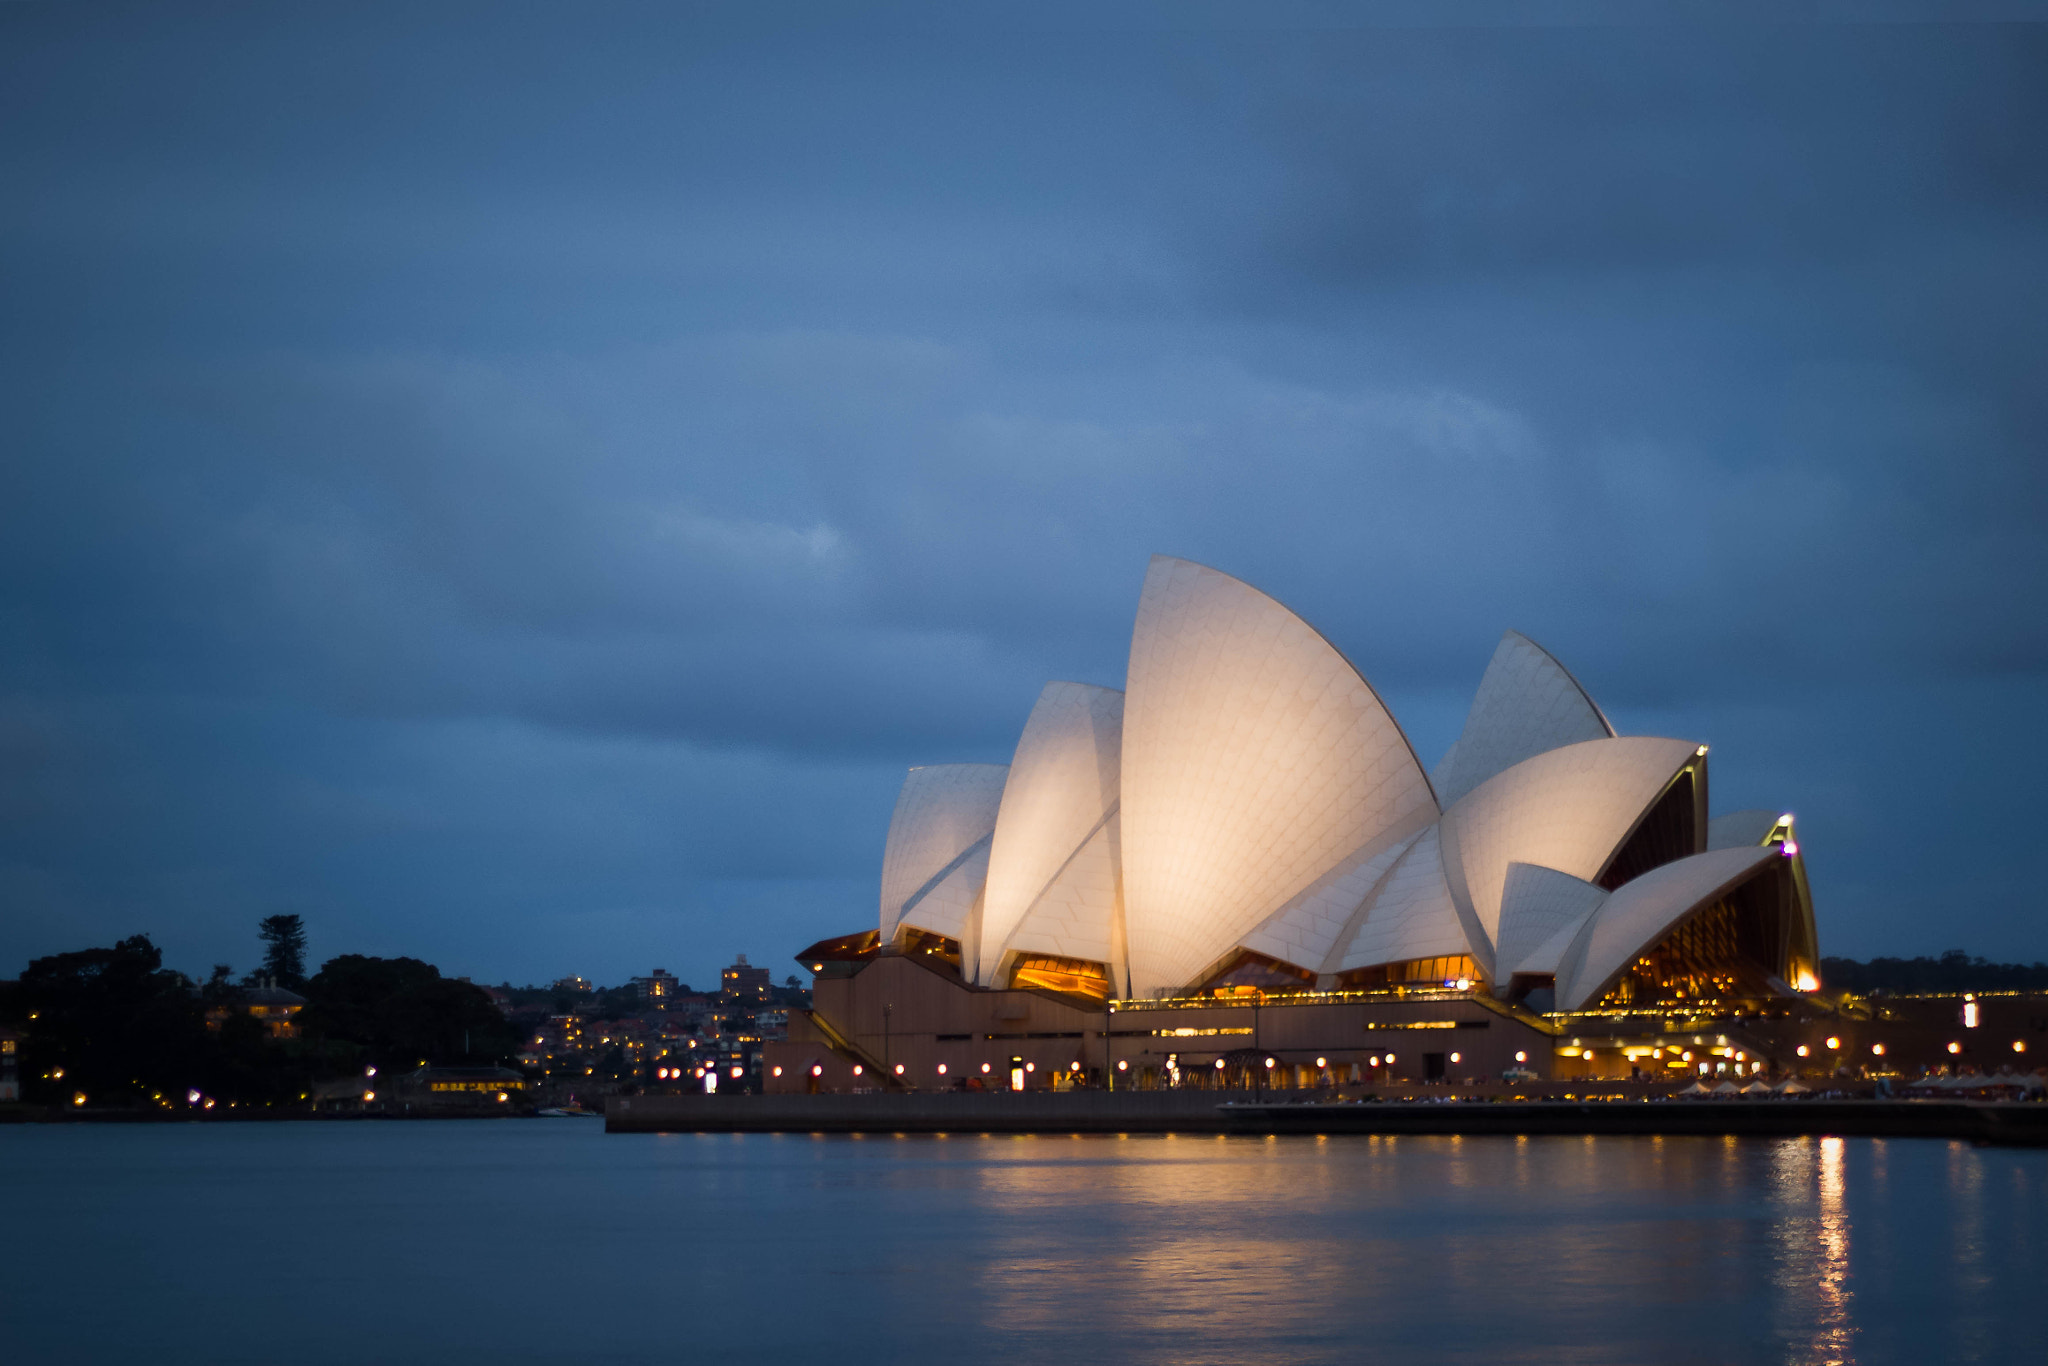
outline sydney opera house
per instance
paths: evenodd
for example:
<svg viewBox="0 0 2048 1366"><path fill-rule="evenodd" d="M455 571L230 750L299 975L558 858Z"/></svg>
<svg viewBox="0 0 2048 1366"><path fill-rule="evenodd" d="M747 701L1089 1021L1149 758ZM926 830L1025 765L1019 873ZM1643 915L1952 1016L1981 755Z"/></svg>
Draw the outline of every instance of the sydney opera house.
<svg viewBox="0 0 2048 1366"><path fill-rule="evenodd" d="M813 1011L773 1054L769 1089L1326 1084L1343 1080L1513 1075L1738 1075L1757 1060L1729 1039L1727 1022L1770 1017L1819 985L1814 916L1792 818L1775 810L1710 813L1708 746L1694 739L1620 735L1570 671L1530 639L1508 631L1493 654L1456 743L1428 770L1367 678L1306 621L1246 583L1196 563L1158 556L1143 581L1123 691L1066 681L1046 684L1007 764L947 764L911 769L897 800L883 853L878 924L808 948L801 959L816 976Z"/></svg>

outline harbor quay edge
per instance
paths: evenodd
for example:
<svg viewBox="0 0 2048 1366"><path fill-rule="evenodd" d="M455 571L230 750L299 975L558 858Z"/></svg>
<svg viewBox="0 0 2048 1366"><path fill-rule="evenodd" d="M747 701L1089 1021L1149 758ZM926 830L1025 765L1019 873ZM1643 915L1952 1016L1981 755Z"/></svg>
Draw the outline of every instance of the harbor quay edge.
<svg viewBox="0 0 2048 1366"><path fill-rule="evenodd" d="M1589 1100L1304 1103L1219 1100L1216 1091L1145 1092L716 1094L613 1096L604 1111L607 1133L1102 1133L1278 1135L1638 1135L1768 1137L1811 1136L1923 1138L2048 1147L2048 1103L1852 1099L1667 1101Z"/></svg>

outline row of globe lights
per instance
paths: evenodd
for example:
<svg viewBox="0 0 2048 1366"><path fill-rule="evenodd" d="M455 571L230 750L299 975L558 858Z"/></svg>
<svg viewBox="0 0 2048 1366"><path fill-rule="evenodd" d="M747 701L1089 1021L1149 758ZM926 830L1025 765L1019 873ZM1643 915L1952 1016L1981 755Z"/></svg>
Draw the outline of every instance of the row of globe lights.
<svg viewBox="0 0 2048 1366"><path fill-rule="evenodd" d="M1392 1066L1397 1059L1390 1053L1370 1056L1370 1067ZM685 1069L657 1069L657 1077L681 1079ZM1825 1045L1831 1050L1840 1050L1839 1037L1829 1036ZM943 1077L949 1074L949 1064L939 1063L935 1069L936 1075ZM1278 1066L1277 1058L1268 1057L1264 1059L1264 1067L1270 1071ZM823 1065L814 1064L809 1071L813 1077L823 1077ZM1872 1044L1872 1053L1877 1056L1885 1055L1885 1044ZM1461 1053L1453 1052L1448 1055L1448 1062L1455 1065L1462 1061ZM1226 1069L1228 1061L1218 1057L1212 1066L1219 1071ZM1326 1070L1329 1062L1323 1057L1317 1057L1315 1065L1318 1070ZM1953 1055L1961 1052L1961 1044L1952 1041L1946 1048ZM1515 1063L1527 1063L1527 1051L1516 1051ZM743 1066L733 1066L730 1074L736 1079L744 1076ZM894 1075L903 1076L907 1072L905 1064L896 1064L893 1068ZM1748 1061L1745 1051L1737 1051L1733 1058L1738 1064ZM1811 1055L1807 1045L1799 1045L1796 1053L1802 1058ZM1082 1063L1077 1060L1069 1063L1069 1072L1083 1071ZM2014 1052L2025 1053L2025 1042L2016 1040L2013 1045ZM1120 1059L1115 1066L1120 1073L1128 1071L1128 1062ZM864 1066L856 1063L851 1070L854 1076L864 1075ZM981 1063L980 1070L985 1076L993 1071L992 1064ZM1695 1060L1691 1051L1683 1051L1681 1060L1689 1063ZM1021 1070L1035 1074L1035 1062L1026 1062ZM781 1078L784 1070L780 1065L771 1069L771 1076ZM701 1078L707 1069L698 1067L690 1075ZM1760 1060L1751 1062L1752 1069L1760 1070L1763 1064ZM1594 1051L1588 1048L1585 1055L1590 1058ZM365 1099L372 1099L371 1094L366 1092Z"/></svg>
<svg viewBox="0 0 2048 1366"><path fill-rule="evenodd" d="M685 1074L685 1069L681 1067L659 1067L656 1071L657 1080L681 1080ZM695 1078L702 1078L709 1072L715 1073L717 1069L713 1066L703 1066L690 1070L689 1075ZM733 1065L730 1069L730 1075L735 1079L743 1078L745 1071L744 1065ZM778 1066L775 1070L775 1075L781 1075L781 1070Z"/></svg>
<svg viewBox="0 0 2048 1366"><path fill-rule="evenodd" d="M1840 1051L1841 1042L1838 1036L1830 1036L1825 1041L1826 1048L1831 1051ZM1946 1044L1946 1051L1952 1055L1961 1054L1963 1045L1957 1041L1951 1041ZM1876 1056L1883 1056L1886 1052L1886 1046L1880 1042L1871 1044L1871 1053ZM2012 1052L2024 1054L2026 1052L2025 1040L2015 1040L2012 1045ZM1796 1051L1799 1057L1804 1058L1811 1054L1807 1045L1799 1045Z"/></svg>
<svg viewBox="0 0 2048 1366"><path fill-rule="evenodd" d="M1371 1066L1392 1065L1396 1059L1391 1052L1384 1056L1374 1055L1371 1059ZM813 1064L809 1075L821 1078L824 1069L821 1064ZM1077 1060L1069 1063L1068 1072L1081 1072L1084 1064ZM938 1063L935 1070L938 1076L948 1075L948 1064ZM1127 1060L1120 1060L1115 1064L1118 1072L1127 1072L1129 1064ZM853 1064L852 1075L861 1077L865 1070L862 1064ZM1317 1057L1315 1066L1320 1070L1328 1068L1327 1058ZM895 1064L892 1071L899 1076L906 1074L905 1064ZM1022 1071L1035 1074L1035 1062L1025 1062ZM979 1070L985 1075L993 1072L992 1064L982 1063ZM1270 1070L1278 1065L1276 1058L1268 1057L1264 1066ZM771 1075L778 1078L783 1075L783 1067L776 1066L771 1069ZM1226 1059L1218 1058L1213 1065L1219 1070L1226 1068ZM1460 1061L1460 1054L1452 1053L1449 1060L1454 1063ZM1517 1052L1516 1058L1518 1062L1526 1060L1526 1054ZM741 1069L735 1067L732 1073L736 1077L741 1075ZM676 1069L675 1076L681 1076L681 1069Z"/></svg>
<svg viewBox="0 0 2048 1366"><path fill-rule="evenodd" d="M214 1099L205 1097L195 1088L187 1092L187 1104L203 1105L203 1109L213 1109L216 1103ZM74 1107L82 1107L87 1104L89 1097L84 1091L74 1091L71 1101ZM54 1075L61 1078L62 1072L59 1068ZM160 1095L152 1099L161 1099Z"/></svg>

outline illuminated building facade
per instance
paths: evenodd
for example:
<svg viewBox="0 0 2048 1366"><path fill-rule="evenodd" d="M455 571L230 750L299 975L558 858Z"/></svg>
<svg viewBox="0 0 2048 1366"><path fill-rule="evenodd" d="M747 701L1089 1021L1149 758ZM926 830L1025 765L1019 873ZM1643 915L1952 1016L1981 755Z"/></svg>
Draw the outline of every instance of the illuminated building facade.
<svg viewBox="0 0 2048 1366"><path fill-rule="evenodd" d="M274 1039L291 1039L299 1036L298 1015L308 1003L304 996L276 986L273 981L266 980L258 985L240 989L238 1002L240 1010L258 1021L268 1036ZM218 1033L234 1008L218 1004L206 1012L207 1028Z"/></svg>
<svg viewBox="0 0 2048 1366"><path fill-rule="evenodd" d="M1817 987L1819 956L1804 864L1789 814L1753 810L1709 817L1707 746L1694 740L1620 735L1571 673L1533 641L1508 631L1487 667L1459 739L1430 771L1368 680L1321 634L1272 598L1219 571L1155 556L1141 590L1124 691L1059 681L1044 688L1008 765L958 764L911 769L888 828L877 927L813 945L801 958L817 977L813 1012L771 1062L771 1089L975 1082L1190 1084L1188 1074L1352 1081L1389 1068L1403 1078L1552 1071L1564 1057L1559 1032L1578 1015L1766 1013Z"/></svg>
<svg viewBox="0 0 2048 1366"><path fill-rule="evenodd" d="M633 977L630 982L640 1000L657 1008L665 1008L682 990L682 984L678 977L657 966L648 977Z"/></svg>
<svg viewBox="0 0 2048 1366"><path fill-rule="evenodd" d="M772 982L768 969L749 965L744 954L739 954L735 963L721 970L721 998L727 1002L765 1002L772 997Z"/></svg>

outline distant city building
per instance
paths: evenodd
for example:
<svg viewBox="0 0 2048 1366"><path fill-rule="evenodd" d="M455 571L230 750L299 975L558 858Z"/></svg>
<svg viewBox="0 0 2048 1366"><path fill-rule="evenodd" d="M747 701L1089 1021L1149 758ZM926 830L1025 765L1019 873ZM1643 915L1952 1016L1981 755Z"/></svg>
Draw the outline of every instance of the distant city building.
<svg viewBox="0 0 2048 1366"><path fill-rule="evenodd" d="M568 991L582 993L588 993L594 990L592 983L588 980L579 976L569 976L558 979L552 983L552 989L558 991Z"/></svg>
<svg viewBox="0 0 2048 1366"><path fill-rule="evenodd" d="M298 1037L299 1029L295 1016L308 1004L307 998L272 985L247 989L243 992L243 1006L247 1013L261 1021L272 1038L283 1039Z"/></svg>
<svg viewBox="0 0 2048 1366"><path fill-rule="evenodd" d="M266 978L263 984L242 989L236 1006L216 1005L206 1012L207 1029L218 1032L228 1017L238 1008L263 1024L269 1036L274 1039L298 1038L299 1027L295 1017L308 1003L305 997L275 986L273 980Z"/></svg>
<svg viewBox="0 0 2048 1366"><path fill-rule="evenodd" d="M649 976L632 978L631 983L642 1001L662 1006L668 1006L684 987L679 979L658 966Z"/></svg>
<svg viewBox="0 0 2048 1366"><path fill-rule="evenodd" d="M523 1091L526 1085L524 1077L518 1072L498 1067L427 1067L402 1077L399 1088L400 1094L412 1098L422 1091L429 1097L446 1101L464 1101L501 1104Z"/></svg>
<svg viewBox="0 0 2048 1366"><path fill-rule="evenodd" d="M0 1103L20 1100L18 1065L20 1034L0 1026Z"/></svg>
<svg viewBox="0 0 2048 1366"><path fill-rule="evenodd" d="M730 1000L753 1001L768 1001L772 995L771 975L769 969L748 965L745 954L739 954L734 964L724 969L721 975L722 994Z"/></svg>
<svg viewBox="0 0 2048 1366"><path fill-rule="evenodd" d="M389 1079L368 1075L317 1084L308 1097L315 1112L440 1115L513 1113L528 1107L529 1080L519 1072L499 1067L458 1067L429 1066Z"/></svg>

